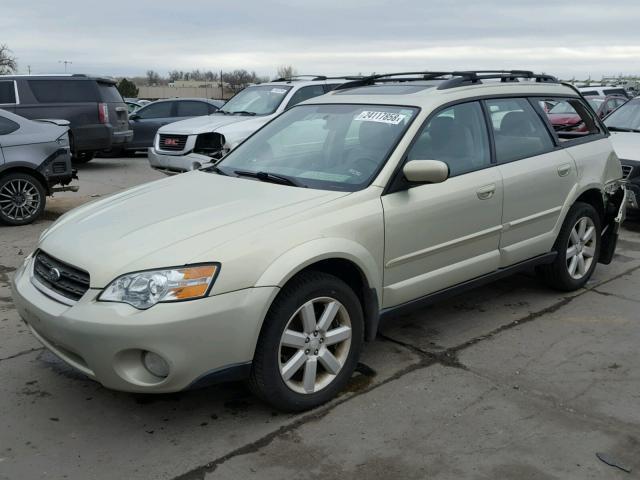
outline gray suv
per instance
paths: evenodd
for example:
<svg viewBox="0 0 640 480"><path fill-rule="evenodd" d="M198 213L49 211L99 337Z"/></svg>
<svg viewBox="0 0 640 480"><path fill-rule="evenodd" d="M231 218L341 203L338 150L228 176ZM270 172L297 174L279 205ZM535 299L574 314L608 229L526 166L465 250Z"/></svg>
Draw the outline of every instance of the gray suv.
<svg viewBox="0 0 640 480"><path fill-rule="evenodd" d="M0 108L30 119L56 118L68 120L70 124L70 137L72 158L75 163L84 163L92 159L96 152L109 149L131 141L134 134L129 127L127 107L112 79L93 77L81 74L71 75L50 75L6 76L0 77Z"/></svg>

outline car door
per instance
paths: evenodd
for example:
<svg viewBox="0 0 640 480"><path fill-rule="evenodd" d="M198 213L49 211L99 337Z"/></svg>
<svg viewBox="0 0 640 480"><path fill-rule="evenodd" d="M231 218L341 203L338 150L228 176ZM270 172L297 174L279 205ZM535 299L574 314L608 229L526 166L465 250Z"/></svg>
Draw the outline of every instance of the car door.
<svg viewBox="0 0 640 480"><path fill-rule="evenodd" d="M501 256L501 266L507 266L550 251L553 243L553 231L557 223L566 200L577 179L577 170L574 160L561 148L557 148L549 126L542 117L542 109L538 110L527 98L499 98L484 101L486 108L492 118L492 130L494 139L496 159L504 183L503 230L500 244Z"/></svg>
<svg viewBox="0 0 640 480"><path fill-rule="evenodd" d="M151 147L155 136L158 129L162 126L175 121L175 101L158 101L143 107L130 117L130 124L134 134L133 140L129 146L135 148L142 148Z"/></svg>
<svg viewBox="0 0 640 480"><path fill-rule="evenodd" d="M407 186L382 196L385 222L385 242L383 307L392 307L496 270L499 265L499 246L502 210L502 181L500 173L492 161L488 130L480 102L467 102L445 108L434 114L424 125L407 152L406 160L441 160L448 164L451 176L442 183Z"/></svg>

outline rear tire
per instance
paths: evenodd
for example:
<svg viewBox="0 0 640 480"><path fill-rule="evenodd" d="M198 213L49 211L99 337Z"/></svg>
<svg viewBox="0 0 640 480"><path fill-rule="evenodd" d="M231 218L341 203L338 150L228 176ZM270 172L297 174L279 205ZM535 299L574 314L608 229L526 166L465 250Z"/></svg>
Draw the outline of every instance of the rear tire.
<svg viewBox="0 0 640 480"><path fill-rule="evenodd" d="M0 178L0 222L9 225L16 226L29 224L38 218L44 210L46 201L46 192L44 187L40 181L32 175L20 172L9 174Z"/></svg>
<svg viewBox="0 0 640 480"><path fill-rule="evenodd" d="M570 209L554 245L557 255L553 263L541 266L536 269L541 278L551 287L562 291L573 291L583 287L588 281L596 267L600 253L601 237L601 222L599 214L592 205L577 201Z"/></svg>
<svg viewBox="0 0 640 480"><path fill-rule="evenodd" d="M357 296L347 284L335 276L320 272L308 271L300 274L290 281L278 295L271 306L265 320L256 349L249 381L250 388L258 396L276 408L285 411L302 411L316 407L331 399L346 386L356 366L363 342L364 326L362 308Z"/></svg>

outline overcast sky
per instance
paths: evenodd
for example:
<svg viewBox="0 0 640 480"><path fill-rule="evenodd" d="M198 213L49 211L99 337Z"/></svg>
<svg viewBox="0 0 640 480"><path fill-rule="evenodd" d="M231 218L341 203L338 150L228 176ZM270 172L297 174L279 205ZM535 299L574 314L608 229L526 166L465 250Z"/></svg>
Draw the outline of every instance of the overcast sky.
<svg viewBox="0 0 640 480"><path fill-rule="evenodd" d="M225 70L239 68L254 70L261 75L273 76L278 65L291 64L301 73L324 74L350 74L410 70L505 68L531 69L569 78L627 73L640 74L640 0L597 1L497 0L319 0L224 0L153 1L149 0L2 0L0 20L0 43L6 43L17 57L21 74L30 66L33 73L59 73L65 70L60 60L71 60L69 71L117 76L143 75L150 68L163 74L172 69Z"/></svg>

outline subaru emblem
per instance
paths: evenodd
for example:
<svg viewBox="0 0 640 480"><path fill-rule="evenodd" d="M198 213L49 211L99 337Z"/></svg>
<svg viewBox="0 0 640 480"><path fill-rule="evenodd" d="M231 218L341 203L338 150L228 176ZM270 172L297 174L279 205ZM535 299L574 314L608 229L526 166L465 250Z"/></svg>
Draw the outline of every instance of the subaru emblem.
<svg viewBox="0 0 640 480"><path fill-rule="evenodd" d="M60 271L56 268L51 268L49 271L49 277L50 281L56 282L56 281L60 280L61 276L61 275Z"/></svg>

